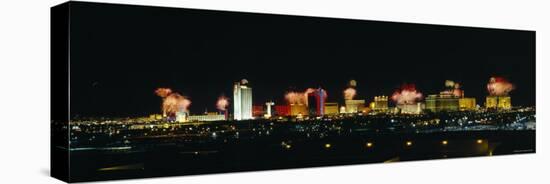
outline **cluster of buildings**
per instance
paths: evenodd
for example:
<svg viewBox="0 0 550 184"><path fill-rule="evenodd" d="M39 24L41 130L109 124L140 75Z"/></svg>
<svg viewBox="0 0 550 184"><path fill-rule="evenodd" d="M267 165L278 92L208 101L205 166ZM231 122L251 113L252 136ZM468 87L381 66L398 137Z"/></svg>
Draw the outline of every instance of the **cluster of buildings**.
<svg viewBox="0 0 550 184"><path fill-rule="evenodd" d="M234 83L232 104L233 110L231 116L228 111L212 112L205 112L204 114L192 115L185 114L180 116L176 115L175 122L211 121L232 120L247 120L261 118L284 117L292 117L299 118L308 117L331 116L343 114L354 114L358 113L373 114L420 114L426 112L435 112L470 111L477 110L481 108L476 102L475 98L464 96L464 92L458 84L448 84L449 81L446 82L446 89L437 94L432 94L425 97L424 101L400 103L396 103L395 107L390 107L389 102L390 98L387 96L375 96L371 102L367 105L365 100L361 99L346 99L342 105L336 102L326 102L326 91L321 88L314 89L313 92L306 94L306 100L284 104L279 104L269 101L261 105L254 105L252 100L253 96L252 89L248 84L248 80L244 80ZM510 96L486 96L485 109L490 110L507 110L512 108ZM158 120L164 118L160 115L152 115L150 118Z"/></svg>
<svg viewBox="0 0 550 184"><path fill-rule="evenodd" d="M326 90L319 88L314 90L314 92L307 94L307 101L299 101L295 103L281 104L276 104L272 102L267 102L265 106L259 105L252 105L252 92L250 87L242 87L242 84L235 84L235 94L245 93L250 95L243 96L239 95L234 95L234 111L236 120L248 119L252 119L256 117L262 117L269 118L275 116L291 116L300 118L306 116L317 116L360 113L375 113L373 114L383 113L419 114L425 112L433 112L472 111L481 108L476 102L476 98L464 96L464 90L460 89L460 85L451 81L446 81L446 89L438 94L429 95L422 101L411 103L399 103L394 107L389 107L389 97L384 95L375 97L367 106L365 100L359 99L348 99L344 100L344 104L341 105L336 102L326 102ZM508 110L512 108L511 100L510 96L487 96L485 106L489 110ZM247 118L241 118L243 115L238 113L245 113ZM246 107L242 106L243 102L247 102ZM243 90L249 90L244 93Z"/></svg>
<svg viewBox="0 0 550 184"><path fill-rule="evenodd" d="M485 104L487 108L492 109L511 109L512 105L511 104L511 97L509 96L489 96L485 98L487 99L486 100Z"/></svg>
<svg viewBox="0 0 550 184"><path fill-rule="evenodd" d="M475 98L471 97L466 97L464 94L464 90L460 89L460 85L451 81L446 81L446 89L442 91L438 94L433 94L429 95L425 98L424 102L417 102L414 104L397 104L397 108L403 113L414 114L419 114L423 112L432 112L436 113L441 112L466 111L470 111L477 110L482 107L477 105ZM508 110L512 108L510 96L505 95L503 96L487 96L486 98L485 109L490 110Z"/></svg>

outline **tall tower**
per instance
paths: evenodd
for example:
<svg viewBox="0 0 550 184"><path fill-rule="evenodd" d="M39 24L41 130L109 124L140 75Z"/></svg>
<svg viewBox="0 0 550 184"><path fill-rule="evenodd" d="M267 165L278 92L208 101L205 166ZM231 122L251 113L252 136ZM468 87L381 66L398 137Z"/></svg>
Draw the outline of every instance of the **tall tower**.
<svg viewBox="0 0 550 184"><path fill-rule="evenodd" d="M321 116L325 115L325 101L327 96L326 91L320 88L318 88L315 93L316 95L316 111L317 115Z"/></svg>
<svg viewBox="0 0 550 184"><path fill-rule="evenodd" d="M272 115L271 108L274 104L275 106L274 102L270 101L271 102L266 102L267 112L265 115L266 118L270 118Z"/></svg>
<svg viewBox="0 0 550 184"><path fill-rule="evenodd" d="M251 88L247 86L248 82L245 78L239 82L236 82L234 86L234 98L233 102L234 108L234 112L233 110L235 120L243 120L252 119L252 88Z"/></svg>

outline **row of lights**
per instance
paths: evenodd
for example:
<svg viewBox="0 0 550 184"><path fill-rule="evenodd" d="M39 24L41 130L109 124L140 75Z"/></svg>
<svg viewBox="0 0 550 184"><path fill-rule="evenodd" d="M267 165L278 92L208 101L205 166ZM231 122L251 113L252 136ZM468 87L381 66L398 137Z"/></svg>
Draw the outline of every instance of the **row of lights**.
<svg viewBox="0 0 550 184"><path fill-rule="evenodd" d="M374 146L374 143L372 142L368 142L365 144L367 148L370 148ZM413 145L413 142L411 141L406 141L405 144L408 148L409 147ZM326 143L324 146L325 149L329 149L333 146L329 143ZM449 144L450 143L446 140L441 141L441 144L444 145L444 146ZM286 149L290 149L291 147L291 145L289 144L284 144L284 146ZM477 139L476 142L478 144L482 144L483 142L483 140L481 139Z"/></svg>
<svg viewBox="0 0 550 184"><path fill-rule="evenodd" d="M444 145L444 146L449 144L450 143L446 140L441 141L441 144ZM406 146L411 146L413 145L412 141L406 141ZM478 144L482 144L483 142L483 140L481 139L477 139L476 142Z"/></svg>

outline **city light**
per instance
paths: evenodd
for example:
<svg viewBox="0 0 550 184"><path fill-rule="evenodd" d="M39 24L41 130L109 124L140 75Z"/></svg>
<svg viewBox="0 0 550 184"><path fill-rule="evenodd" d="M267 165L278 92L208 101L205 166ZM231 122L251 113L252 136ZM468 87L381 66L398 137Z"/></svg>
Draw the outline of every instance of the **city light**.
<svg viewBox="0 0 550 184"><path fill-rule="evenodd" d="M66 10L56 13L59 34L53 34L62 47L53 51L60 59L52 58L52 89L49 126L50 152L54 177L76 182L144 177L203 174L326 166L504 155L536 152L536 103L545 93L536 94L535 55L535 31L497 30L493 29L365 21L325 18L315 18L184 9L179 10L141 6L121 9L124 5L105 5L106 12L101 12L101 7L77 1L51 9ZM40 124L28 118L47 110L35 105L36 95L27 95L17 86L5 85L5 91L20 93L10 97L19 100L20 106L9 107L23 115L5 113L5 117L13 117L17 120L3 123L34 126ZM435 179L441 183L463 178L475 180L470 166L443 176L417 168L421 173L418 182ZM16 131L23 136L41 139L31 132L8 128L3 131ZM498 170L482 176L490 179L503 177ZM14 137L6 140L20 146L31 146ZM368 182L374 179L366 172L360 181ZM37 90L42 86L29 82L23 84ZM335 182L347 182L350 177L336 177ZM401 173L391 174L415 182ZM234 182L251 179L243 175ZM387 177L379 177L381 181L392 181ZM8 151L18 147L3 146ZM320 178L306 178L306 183ZM75 57L66 58L68 52ZM532 177L514 174L527 179ZM21 156L33 156L30 152Z"/></svg>
<svg viewBox="0 0 550 184"><path fill-rule="evenodd" d="M412 131L416 134L443 134L434 140L441 145L423 146L433 141L418 140L413 136L404 141L402 147L407 151L419 150L456 149L455 145L445 138L445 131L460 132L494 130L534 130L535 111L534 107L511 107L510 96L488 97L496 108L492 109L475 107L475 98L470 99L444 96L450 91L434 98L431 94L422 101L422 96L413 85L404 85L394 96L395 107L389 107L388 96L375 96L369 107L364 99L354 99L355 87L349 87L348 96L343 105L336 102L324 102L327 94L323 88L309 88L304 92L288 92L285 97L288 103L275 106L275 100L270 100L254 106L252 99L252 89L246 80L234 84L233 100L223 95L218 96L215 112L204 111L200 114L191 114L188 108L191 102L188 98L167 88L159 88L155 92L162 100L161 112L143 117L120 119L97 119L72 121L71 146L77 147L93 145L99 147L103 146L104 135L120 146L137 146L160 143L167 138L184 141L186 143L196 143L194 137L221 145L233 145L246 140L275 141L281 145L280 149L293 154L295 141L300 141L300 145L314 142L332 136L356 135L397 134ZM380 149L373 149L374 145L379 139L370 139L354 147L362 147L373 154L396 145L388 144L377 145ZM333 142L320 143L321 148L329 152L353 153L352 146L345 145L334 147ZM202 150L194 150L189 153L201 156L216 153ZM481 149L491 156L493 151L481 147L476 150L468 150L475 153ZM448 87L456 91L457 82L451 85L451 81L446 81ZM487 138L474 140L477 145L484 144ZM300 147L299 152L308 151L308 146ZM507 103L503 105L498 104L500 97ZM263 111L256 111L258 106L265 107ZM434 113L428 113L430 109L435 109ZM223 150L224 146L214 148ZM509 124L500 124L509 120ZM473 135L466 134L466 139ZM234 106L231 112L230 103ZM293 139L303 136L297 140Z"/></svg>
<svg viewBox="0 0 550 184"><path fill-rule="evenodd" d="M368 142L367 144L366 142L366 146L369 148L373 146L373 143L372 142Z"/></svg>

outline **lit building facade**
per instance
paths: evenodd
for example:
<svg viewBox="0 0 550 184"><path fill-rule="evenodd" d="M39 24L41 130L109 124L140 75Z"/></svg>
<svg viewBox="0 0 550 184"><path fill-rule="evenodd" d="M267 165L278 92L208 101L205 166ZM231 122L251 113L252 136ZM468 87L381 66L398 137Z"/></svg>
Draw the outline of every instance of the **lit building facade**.
<svg viewBox="0 0 550 184"><path fill-rule="evenodd" d="M321 116L325 115L325 106L327 94L325 90L321 88L316 89L307 95L307 104L309 111L309 115L312 115Z"/></svg>
<svg viewBox="0 0 550 184"><path fill-rule="evenodd" d="M326 91L320 88L316 90L314 94L315 94L316 102L316 111L317 115L322 116L326 114L325 103L326 103L325 101L327 96L326 95Z"/></svg>
<svg viewBox="0 0 550 184"><path fill-rule="evenodd" d="M275 104L274 102L266 102L266 114L263 116L266 118L270 118L272 115L272 106L276 105Z"/></svg>
<svg viewBox="0 0 550 184"><path fill-rule="evenodd" d="M419 102L415 104L398 104L397 107L398 111L403 114L418 114L422 113L425 108L425 104Z"/></svg>
<svg viewBox="0 0 550 184"><path fill-rule="evenodd" d="M363 112L363 111L365 107L365 100L345 100L345 109L346 113L354 113Z"/></svg>
<svg viewBox="0 0 550 184"><path fill-rule="evenodd" d="M486 99L485 103L485 107L488 109L495 109L497 108L497 104L498 100L496 99L499 97L495 96L487 96Z"/></svg>
<svg viewBox="0 0 550 184"><path fill-rule="evenodd" d="M374 97L374 101L375 102L371 103L371 109L375 112L387 112L388 110L388 96L376 96Z"/></svg>
<svg viewBox="0 0 550 184"><path fill-rule="evenodd" d="M182 123L183 122L187 122L188 120L188 113L183 111L178 111L177 113L176 111L175 121L178 122Z"/></svg>
<svg viewBox="0 0 550 184"><path fill-rule="evenodd" d="M511 101L511 97L509 96L487 96L486 99L485 105L487 109L494 109L507 110L511 109L512 106Z"/></svg>
<svg viewBox="0 0 550 184"><path fill-rule="evenodd" d="M457 96L446 94L441 94L437 95L429 95L425 100L425 108L430 111L433 112L455 111L459 111L459 99Z"/></svg>
<svg viewBox="0 0 550 184"><path fill-rule="evenodd" d="M303 104L290 104L290 115L293 116L302 116L309 115L309 113L307 105Z"/></svg>
<svg viewBox="0 0 550 184"><path fill-rule="evenodd" d="M162 120L163 119L163 115L161 114L151 114L149 117L150 120Z"/></svg>
<svg viewBox="0 0 550 184"><path fill-rule="evenodd" d="M512 106L511 101L511 97L509 96L501 96L498 98L498 102L497 107L499 109L507 110L511 109Z"/></svg>
<svg viewBox="0 0 550 184"><path fill-rule="evenodd" d="M288 105L276 105L274 106L275 114L278 116L289 116L290 114L290 106Z"/></svg>
<svg viewBox="0 0 550 184"><path fill-rule="evenodd" d="M244 78L242 81L235 83L234 88L233 95L234 93L233 101L234 110L233 108L234 117L235 120L242 120L253 119L252 112L253 112L252 107L252 90L253 89L246 85L249 83Z"/></svg>
<svg viewBox="0 0 550 184"><path fill-rule="evenodd" d="M463 111L475 110L477 105L476 103L476 99L474 98L460 98L459 101L459 108L462 112Z"/></svg>
<svg viewBox="0 0 550 184"><path fill-rule="evenodd" d="M264 110L264 106L262 105L253 105L253 116L256 117L260 117L264 115L265 114Z"/></svg>
<svg viewBox="0 0 550 184"><path fill-rule="evenodd" d="M329 102L325 103L325 115L334 115L339 114L339 108L338 103L334 103Z"/></svg>
<svg viewBox="0 0 550 184"><path fill-rule="evenodd" d="M208 121L221 121L225 120L225 116L224 114L212 113L207 113L209 114L199 115L192 115L187 117L187 121L185 122Z"/></svg>

